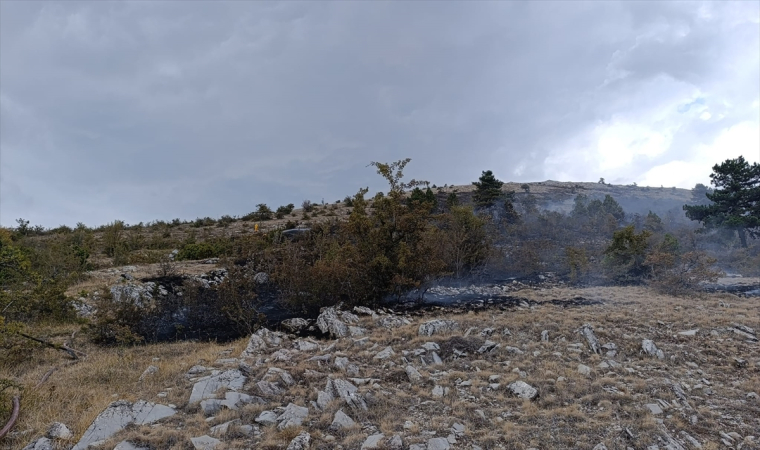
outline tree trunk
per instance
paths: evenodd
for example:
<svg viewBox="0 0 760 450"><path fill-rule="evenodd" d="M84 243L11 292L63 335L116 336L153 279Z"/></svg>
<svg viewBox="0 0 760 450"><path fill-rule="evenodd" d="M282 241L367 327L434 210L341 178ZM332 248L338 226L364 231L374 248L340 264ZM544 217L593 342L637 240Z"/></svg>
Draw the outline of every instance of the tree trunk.
<svg viewBox="0 0 760 450"><path fill-rule="evenodd" d="M747 248L748 247L746 235L746 232L744 228L740 228L736 231L738 231L739 237L743 248Z"/></svg>

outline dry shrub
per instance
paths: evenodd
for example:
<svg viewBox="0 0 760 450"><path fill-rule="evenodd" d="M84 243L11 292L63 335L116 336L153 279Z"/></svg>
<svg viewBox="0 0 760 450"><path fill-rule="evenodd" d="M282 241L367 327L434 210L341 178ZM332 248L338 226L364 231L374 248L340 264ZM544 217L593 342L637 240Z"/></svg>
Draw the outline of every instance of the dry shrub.
<svg viewBox="0 0 760 450"><path fill-rule="evenodd" d="M699 251L694 251L681 254L676 254L659 251L649 253L644 263L651 268L649 283L659 292L672 295L683 295L695 291L703 282L715 282L722 272L710 268L717 260Z"/></svg>

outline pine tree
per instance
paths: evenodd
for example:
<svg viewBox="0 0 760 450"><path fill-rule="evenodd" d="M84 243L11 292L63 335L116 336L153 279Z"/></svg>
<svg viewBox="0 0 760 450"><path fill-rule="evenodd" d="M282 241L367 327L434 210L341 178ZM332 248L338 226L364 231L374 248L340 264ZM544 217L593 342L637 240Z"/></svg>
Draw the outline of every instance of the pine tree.
<svg viewBox="0 0 760 450"><path fill-rule="evenodd" d="M476 188L473 195L474 202L479 207L491 207L501 196L501 188L504 183L496 178L490 170L486 171L483 171L478 182L474 182L472 183Z"/></svg>

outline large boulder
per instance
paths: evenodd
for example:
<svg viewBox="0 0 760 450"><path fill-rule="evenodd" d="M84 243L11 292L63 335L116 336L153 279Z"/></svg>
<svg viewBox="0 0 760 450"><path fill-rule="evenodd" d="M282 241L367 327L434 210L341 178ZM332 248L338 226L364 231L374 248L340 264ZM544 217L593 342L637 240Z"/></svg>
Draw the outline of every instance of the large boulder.
<svg viewBox="0 0 760 450"><path fill-rule="evenodd" d="M322 308L316 322L316 324L322 333L328 334L334 338L340 338L348 336L350 332L348 327L341 319L341 315L336 306L330 307Z"/></svg>
<svg viewBox="0 0 760 450"><path fill-rule="evenodd" d="M190 406L203 400L216 397L216 392L220 389L226 389L236 391L241 389L246 381L246 377L237 369L233 369L221 373L217 375L205 377L196 382L192 390L189 401Z"/></svg>
<svg viewBox="0 0 760 450"><path fill-rule="evenodd" d="M107 439L130 425L141 425L153 423L164 418L172 416L176 413L175 409L170 407L141 400L134 403L126 401L117 401L110 404L105 410L101 412L87 429L80 440L71 450L86 450L91 443Z"/></svg>

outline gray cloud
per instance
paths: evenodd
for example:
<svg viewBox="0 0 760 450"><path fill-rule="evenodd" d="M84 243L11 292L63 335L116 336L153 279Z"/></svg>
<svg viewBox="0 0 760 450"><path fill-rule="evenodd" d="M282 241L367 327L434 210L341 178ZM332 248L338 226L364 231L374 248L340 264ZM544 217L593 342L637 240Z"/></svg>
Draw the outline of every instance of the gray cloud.
<svg viewBox="0 0 760 450"><path fill-rule="evenodd" d="M360 2L250 2L70 3L0 2L0 223L8 227L18 216L49 226L80 221L95 225L119 218L129 222L247 213L260 201L275 205L307 199L333 201L363 186L381 190L382 182L366 164L412 157L408 175L438 183L468 184L487 168L508 180L576 179L594 180L601 175L624 183L654 177L654 168L675 161L691 161L697 147L715 163L724 155L709 146L738 123L758 127L760 20L757 3L607 2ZM694 104L681 114L678 106Z"/></svg>

